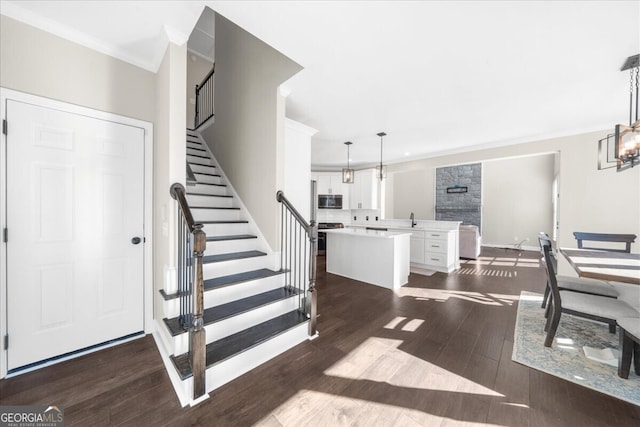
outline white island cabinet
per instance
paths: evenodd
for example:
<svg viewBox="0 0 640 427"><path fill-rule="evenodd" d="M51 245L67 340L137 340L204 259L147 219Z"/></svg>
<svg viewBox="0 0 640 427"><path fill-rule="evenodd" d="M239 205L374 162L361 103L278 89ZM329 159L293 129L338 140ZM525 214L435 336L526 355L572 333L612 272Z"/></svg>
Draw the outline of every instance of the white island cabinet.
<svg viewBox="0 0 640 427"><path fill-rule="evenodd" d="M391 289L395 289L407 283L410 269L410 240L411 232L399 232L368 230L356 228L326 230L326 272L339 275L371 284Z"/></svg>

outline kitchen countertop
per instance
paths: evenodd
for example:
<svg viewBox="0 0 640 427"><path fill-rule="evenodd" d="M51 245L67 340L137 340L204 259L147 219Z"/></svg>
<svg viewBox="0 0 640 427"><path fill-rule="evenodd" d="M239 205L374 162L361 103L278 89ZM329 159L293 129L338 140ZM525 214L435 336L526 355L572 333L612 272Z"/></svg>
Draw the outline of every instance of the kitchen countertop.
<svg viewBox="0 0 640 427"><path fill-rule="evenodd" d="M410 235L410 232L387 231L377 230L367 230L364 226L360 227L352 227L340 229L329 229L321 231L330 234L351 235L364 237L379 238L394 238L398 236Z"/></svg>

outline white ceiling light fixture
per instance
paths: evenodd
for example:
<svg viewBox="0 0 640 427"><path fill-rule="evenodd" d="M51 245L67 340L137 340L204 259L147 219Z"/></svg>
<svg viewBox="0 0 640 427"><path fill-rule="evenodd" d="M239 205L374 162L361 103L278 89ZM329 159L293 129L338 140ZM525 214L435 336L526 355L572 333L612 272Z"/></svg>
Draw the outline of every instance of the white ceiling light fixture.
<svg viewBox="0 0 640 427"><path fill-rule="evenodd" d="M342 171L342 182L344 183L353 184L354 182L354 170L350 168L350 147L353 143L350 141L344 142L344 143L347 147L347 168L343 168Z"/></svg>
<svg viewBox="0 0 640 427"><path fill-rule="evenodd" d="M383 164L383 137L387 135L385 132L380 132L376 135L380 137L380 163L376 168L377 172L376 173L377 178L381 181L386 178L386 168Z"/></svg>

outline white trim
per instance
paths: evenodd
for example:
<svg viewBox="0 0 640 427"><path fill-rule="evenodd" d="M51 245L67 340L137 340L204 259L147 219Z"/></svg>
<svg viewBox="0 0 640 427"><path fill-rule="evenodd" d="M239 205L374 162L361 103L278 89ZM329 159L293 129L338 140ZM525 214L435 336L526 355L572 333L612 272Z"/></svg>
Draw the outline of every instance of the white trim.
<svg viewBox="0 0 640 427"><path fill-rule="evenodd" d="M531 251L538 251L541 249L537 246L522 245L519 250L515 244L488 244L482 243L482 247L486 247L509 250L514 252Z"/></svg>
<svg viewBox="0 0 640 427"><path fill-rule="evenodd" d="M285 118L285 126L291 129L305 134L311 137L316 134L318 130L299 122L289 118Z"/></svg>
<svg viewBox="0 0 640 427"><path fill-rule="evenodd" d="M151 333L156 329L153 320L153 124L148 122L119 115L25 93L6 88L0 87L0 117L6 120L6 106L9 99L24 102L43 107L141 128L144 130L144 232L145 239L144 250L144 333ZM0 242L0 265L2 273L0 277L0 335L2 343L0 345L0 378L4 378L7 374L7 352L4 348L4 337L7 333L7 323L6 242ZM6 136L2 134L0 140L0 199L3 207L0 211L0 228L6 228ZM68 358L78 357L74 355Z"/></svg>

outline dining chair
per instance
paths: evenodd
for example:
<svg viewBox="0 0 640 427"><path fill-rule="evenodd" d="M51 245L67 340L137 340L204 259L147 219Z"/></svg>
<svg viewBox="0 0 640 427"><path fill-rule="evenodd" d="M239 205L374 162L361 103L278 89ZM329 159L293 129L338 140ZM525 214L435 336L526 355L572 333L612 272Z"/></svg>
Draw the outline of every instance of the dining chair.
<svg viewBox="0 0 640 427"><path fill-rule="evenodd" d="M560 290L569 290L577 292L614 298L618 298L619 294L615 287L606 281L595 279L556 275L556 280ZM547 284L544 293L541 308L545 308L545 318L548 317L550 307L549 302L551 295L549 283L549 277L547 273ZM551 247L551 239L545 232L539 232L539 240L541 252L541 256L544 257L543 248L543 242ZM551 253L554 269L557 272L557 259L552 251Z"/></svg>
<svg viewBox="0 0 640 427"><path fill-rule="evenodd" d="M631 245L635 240L637 236L634 234L618 234L602 233L580 232L574 232L573 234L577 242L578 249L588 249L603 250L611 252L617 252L630 253L631 249ZM583 241L595 242L622 243L625 245L625 249L618 249L605 246L603 247L585 247Z"/></svg>
<svg viewBox="0 0 640 427"><path fill-rule="evenodd" d="M552 249L550 243L540 239L544 255L544 263L547 270L552 296L550 300L552 307L545 326L546 336L544 346L551 347L559 324L562 313L570 314L575 316L597 321L608 324L610 333L616 333L617 318L628 317L640 317L640 313L628 304L623 301L613 298L576 292L569 290L560 290L556 278L556 272L552 258Z"/></svg>
<svg viewBox="0 0 640 427"><path fill-rule="evenodd" d="M640 376L640 318L635 317L624 317L616 319L620 330L618 375L622 378L628 379L632 359L633 357L635 373Z"/></svg>

